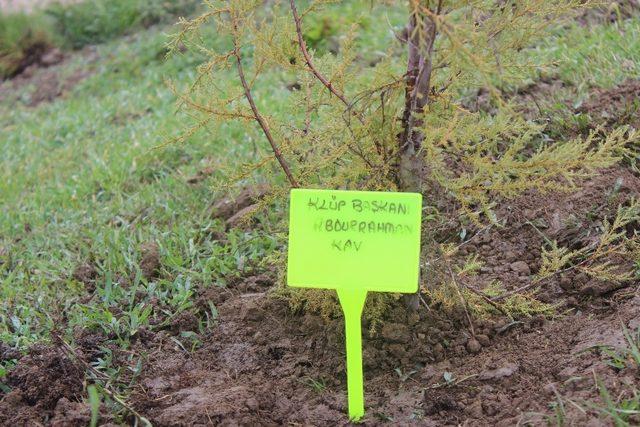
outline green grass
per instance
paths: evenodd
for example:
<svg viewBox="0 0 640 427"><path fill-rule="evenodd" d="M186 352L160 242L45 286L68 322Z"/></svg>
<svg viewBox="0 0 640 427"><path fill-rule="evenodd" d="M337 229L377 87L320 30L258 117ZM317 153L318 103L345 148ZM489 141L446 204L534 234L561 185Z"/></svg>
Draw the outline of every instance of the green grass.
<svg viewBox="0 0 640 427"><path fill-rule="evenodd" d="M267 220L250 231L231 230L222 242L217 236L225 231L224 224L208 215L210 204L220 193L218 183L226 177L224 171L263 155L265 147L254 150L255 141L261 141L260 133L242 123L212 126L183 143L159 147L189 126L189 118L176 112L175 98L165 82L169 77L182 88L194 79L196 65L203 59L189 53L164 61L166 34L158 27L98 47L99 62L87 65L81 56L73 57L60 72L64 75L83 69L92 74L63 99L33 108L23 105L37 88L26 86L0 105L0 197L5 215L0 216L0 340L21 349L45 338L65 313L69 330L78 325L112 334L123 348L141 326L148 326L153 317L160 326L182 311L192 309L194 294L204 287L225 285L230 279L260 269L279 244ZM289 94L287 75L271 74L257 84L254 91L259 104L277 110ZM159 246L161 266L159 277L148 281L141 273L142 247L152 241ZM97 266L96 295L88 302L79 302L86 293L85 285L72 278L75 267L87 263ZM370 26L372 37L366 40L371 51L388 45L391 33L381 36ZM187 184L187 178L210 166L217 172L198 184ZM357 19L357 10L347 5L342 19ZM213 30L207 36L216 42ZM151 309L151 300L161 302Z"/></svg>
<svg viewBox="0 0 640 427"><path fill-rule="evenodd" d="M78 48L88 44L102 43L142 27L148 27L154 24L173 21L176 15L186 16L194 12L200 1L196 0L177 0L173 1L159 0L86 0L80 3L68 5L55 4L47 8L46 13L54 18L54 23L57 33L62 39L64 44L74 48Z"/></svg>
<svg viewBox="0 0 640 427"><path fill-rule="evenodd" d="M589 406L599 412L601 416L611 422L617 427L628 427L637 424L640 420L640 390L636 389L632 390L627 396L617 398L611 395L603 383L598 382L597 386L600 393L601 404L589 404Z"/></svg>
<svg viewBox="0 0 640 427"><path fill-rule="evenodd" d="M591 26L582 26L574 23L564 28L556 30L553 35L544 39L540 45L522 52L522 63L539 64L532 68L530 78L515 87L505 87L506 92L512 93L540 80L557 83L553 88L532 93L536 100L534 105L530 96L527 100L529 109L537 111L539 121L548 125L545 134L550 141L557 141L576 134L587 134L593 124L588 114L576 113L566 105L577 109L588 99L593 89L598 88L609 89L628 80L637 79L640 74L640 20L636 17L611 24L606 24Z"/></svg>
<svg viewBox="0 0 640 427"><path fill-rule="evenodd" d="M71 323L82 323L86 312L98 318L108 307L127 302L136 293L131 290L139 286L146 291L148 298L158 296L173 308L180 309L195 283L208 285L238 270L238 263L248 264L271 248L271 240L248 233L231 234L229 243L220 244L206 236L223 229L219 222L206 217L206 210L215 192L205 183L195 186L187 185L185 177L194 174L219 147L219 141L206 135L185 145L154 149L183 126L184 117L176 116L173 96L164 84L164 76L189 77L195 58L179 58L164 64L156 58L163 56L164 35L156 29L133 40L100 47L101 62L94 67L96 74L82 83L69 98L32 109L2 105L0 146L5 154L0 162L3 179L0 189L5 214L0 218L1 246L6 252L0 270L3 325L0 330L3 341L23 346L41 338L40 332L53 326L52 314L70 310ZM97 306L90 309L76 303L76 298L84 293L83 287L70 276L74 266L86 262L95 263L99 269ZM163 264L162 278L152 285L139 277L140 247L147 242L158 242ZM124 289L120 276L132 279L131 287ZM85 67L81 58L77 58L68 68ZM125 324L139 302L122 315ZM239 247L251 238L253 246L245 250ZM106 317L105 322L119 329L118 323ZM11 326L11 317L21 320L19 326ZM28 88L21 96L28 97Z"/></svg>
<svg viewBox="0 0 640 427"><path fill-rule="evenodd" d="M177 16L187 16L195 12L200 2L199 0L86 0L82 2L69 4L53 3L43 10L38 10L28 15L20 12L5 14L0 11L0 79L11 77L20 72L52 46L77 49L86 45L102 43L122 35L157 24L174 22Z"/></svg>
<svg viewBox="0 0 640 427"><path fill-rule="evenodd" d="M637 386L632 386L625 390L618 396L612 396L610 392L602 381L597 380L597 387L599 391L600 398L600 402L587 402L586 405L595 410L604 418L611 422L617 427L624 427L637 424L640 420L640 390ZM604 356L607 364L617 371L628 369L632 372L640 372L640 329L634 331L630 331L625 327L622 332L626 342L624 347L620 348L600 347L600 350Z"/></svg>
<svg viewBox="0 0 640 427"><path fill-rule="evenodd" d="M550 37L546 38L542 44L534 49L526 51L527 57L545 66L535 74L535 78L542 77L558 78L567 85L572 87L575 95L583 99L590 89L595 87L610 88L628 79L637 78L640 73L640 19L634 18L608 25L584 26L574 24Z"/></svg>
<svg viewBox="0 0 640 427"><path fill-rule="evenodd" d="M579 403L567 399L555 390L556 400L550 403L550 407L553 411L553 416L548 416L548 423L559 426L572 425L566 410L569 403L585 414L590 410L606 422L619 427L626 427L639 424L640 418L640 390L637 385L628 385L620 384L617 394L613 395L601 378L596 375L594 370L594 385L598 393L598 399ZM598 352L602 357L605 363L617 372L624 370L631 372L640 372L640 329L631 332L623 326L624 345L619 348L607 346L597 346L590 349Z"/></svg>

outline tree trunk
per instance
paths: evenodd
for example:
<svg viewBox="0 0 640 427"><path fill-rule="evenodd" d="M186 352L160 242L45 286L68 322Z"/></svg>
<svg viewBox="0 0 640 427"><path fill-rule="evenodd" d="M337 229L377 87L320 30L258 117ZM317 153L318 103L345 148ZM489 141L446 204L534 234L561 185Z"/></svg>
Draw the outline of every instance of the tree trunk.
<svg viewBox="0 0 640 427"><path fill-rule="evenodd" d="M436 26L433 20L420 11L420 6L412 4L412 9L407 29L408 61L405 90L405 104L402 119L402 131L398 137L399 144L397 170L397 184L400 191L422 193L427 169L421 150L424 137L422 129L424 110L429 101L429 95L431 83L433 47L436 35ZM405 297L405 304L410 309L416 310L420 306L419 292Z"/></svg>
<svg viewBox="0 0 640 427"><path fill-rule="evenodd" d="M422 131L424 110L429 101L429 97L432 69L432 57L436 31L435 23L417 8L412 11L407 29L408 61L405 90L405 104L402 119L402 131L399 136L399 152L397 175L397 184L401 191L421 192L425 174L425 166L421 153L422 144L424 137Z"/></svg>

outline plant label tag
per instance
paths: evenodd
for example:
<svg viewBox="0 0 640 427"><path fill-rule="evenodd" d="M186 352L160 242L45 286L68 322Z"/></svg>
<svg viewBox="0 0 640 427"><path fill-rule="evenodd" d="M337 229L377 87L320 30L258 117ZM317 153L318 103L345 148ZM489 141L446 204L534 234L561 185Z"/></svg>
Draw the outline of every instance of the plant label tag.
<svg viewBox="0 0 640 427"><path fill-rule="evenodd" d="M415 293L418 288L422 195L413 193L374 192L295 189L291 191L288 263L287 278L289 286L300 287L339 289L355 289L379 292Z"/></svg>
<svg viewBox="0 0 640 427"><path fill-rule="evenodd" d="M345 318L349 417L354 421L364 416L364 390L362 366L361 316L368 291L402 293L415 293L418 289L421 227L422 195L414 193L404 193L295 189L291 190L287 280L289 286L300 287L336 289Z"/></svg>

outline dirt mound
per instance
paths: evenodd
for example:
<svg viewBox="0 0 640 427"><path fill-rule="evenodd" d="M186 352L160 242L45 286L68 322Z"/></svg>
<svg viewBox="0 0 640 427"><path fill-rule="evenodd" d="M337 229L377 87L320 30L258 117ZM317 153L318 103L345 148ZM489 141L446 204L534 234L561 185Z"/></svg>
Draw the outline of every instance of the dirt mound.
<svg viewBox="0 0 640 427"><path fill-rule="evenodd" d="M613 127L628 124L636 129L640 129L640 80L629 80L621 85L611 89L600 89L592 93L588 101L583 104L577 111L581 113L588 114L596 124L600 124L609 127Z"/></svg>
<svg viewBox="0 0 640 427"><path fill-rule="evenodd" d="M0 425L27 425L36 422L40 423L48 421L54 413L58 404L61 399L67 399L76 400L82 396L83 388L84 372L75 365L61 352L54 347L36 346L31 349L28 355L22 357L16 367L9 373L6 383L12 390L0 399Z"/></svg>
<svg viewBox="0 0 640 427"><path fill-rule="evenodd" d="M616 317L610 313L577 313L555 321L535 319L506 328L504 324L485 325L483 332L491 336L490 343L477 354L458 354L452 342L438 363L432 353L434 339L442 346L447 340L437 334L426 336L417 325L388 322L378 338L364 340L367 414L365 425L391 423L404 425L487 424L512 425L526 421L543 423L557 391L570 399L589 400L598 398L593 382L594 371L612 392L621 390L626 382L638 379L628 372L617 372L600 360L597 354L584 350L599 344L622 345L621 323L629 327L639 321L640 296L618 305ZM314 316L293 316L286 307L260 293L239 294L225 299L219 307L219 325L204 340L205 346L191 355L178 348L167 348L147 361L141 383L143 391L134 396L136 407L156 425L195 424L233 425L347 425L342 322L338 320L327 325ZM569 413L574 421L595 418L593 411Z"/></svg>
<svg viewBox="0 0 640 427"><path fill-rule="evenodd" d="M217 200L213 204L210 209L211 216L223 220L228 228L238 227L246 224L246 220L257 210L259 201L265 197L269 192L270 188L266 185L258 185L244 188L239 194L234 197L228 195ZM193 178L188 181L191 183L199 182Z"/></svg>
<svg viewBox="0 0 640 427"><path fill-rule="evenodd" d="M64 69L64 55L59 51L55 49L46 52L33 63L29 63L20 73L11 79L0 83L0 101L10 100L22 102L29 106L36 106L44 102L50 102L68 93L80 82L92 74L91 68L84 66L67 73ZM84 64L89 65L97 60L97 53L94 48L88 47L77 54L84 56ZM18 95L23 88L27 89L24 94Z"/></svg>
<svg viewBox="0 0 640 427"><path fill-rule="evenodd" d="M622 327L640 326L640 296L633 295L638 283L627 283L627 291L611 287L592 293L583 278L571 273L546 282L537 297L553 304L564 302L571 311L552 322L538 316L511 322L504 319L475 321L473 331L467 329L463 318L442 318L434 311L409 311L400 302L390 311L377 336L364 336L363 344L368 414L365 425L391 423L404 425L487 424L510 425L526 422L545 424L553 415L549 407L559 396L581 404L583 409L565 408L568 418L580 424L599 415L583 402L599 399L595 377L613 393L624 393L625 385L638 380L638 374L611 369L591 347L601 345L622 346ZM326 323L315 315L293 315L285 305L267 296L268 283L261 279L206 290L197 304L214 301L219 311L218 326L202 339L203 347L191 355L173 344L148 359L141 380L143 391L133 397L137 409L158 425L213 423L223 425L346 424L346 386L343 323L340 318ZM540 265L541 248L548 238L568 247L586 246L599 231L603 220L615 215L617 205L640 195L640 179L623 166L604 170L582 184L578 192L541 194L533 191L502 205L498 216L506 222L503 228L488 228L461 249L460 257L477 253L486 263L473 285L480 289L499 279L508 291L530 286Z"/></svg>
<svg viewBox="0 0 640 427"><path fill-rule="evenodd" d="M51 53L60 53L60 51L51 47L46 41L32 40L20 42L25 44L25 46L18 57L12 60L10 57L0 58L5 62L4 66L10 71L5 77L9 79L21 74L30 67L46 67L47 60L52 57Z"/></svg>
<svg viewBox="0 0 640 427"><path fill-rule="evenodd" d="M623 166L600 171L597 175L581 185L577 191L541 194L537 191L531 191L513 200L503 202L497 216L504 220L506 226L502 228L492 228L460 249L462 255L478 255L485 263L474 285L481 289L495 281L500 281L506 290L513 290L533 285L533 281L541 265L541 249L551 241L557 242L559 246L578 249L591 245L597 241L604 220L612 221L619 205L625 203L632 198L640 199L640 179ZM614 289L615 283L609 283L597 290L588 287L588 278L572 270L547 285L539 296L547 302L557 302L573 292L588 294L592 291L601 295Z"/></svg>

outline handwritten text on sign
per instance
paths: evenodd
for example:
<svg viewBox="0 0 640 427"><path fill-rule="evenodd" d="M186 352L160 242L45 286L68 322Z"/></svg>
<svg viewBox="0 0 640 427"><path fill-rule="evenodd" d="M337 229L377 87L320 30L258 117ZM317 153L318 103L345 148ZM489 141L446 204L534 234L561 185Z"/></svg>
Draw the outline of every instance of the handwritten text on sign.
<svg viewBox="0 0 640 427"><path fill-rule="evenodd" d="M293 286L340 289L351 288L385 292L411 292L417 289L418 277L421 205L421 195L412 193L368 192L296 189L291 191L288 273L288 283Z"/></svg>

